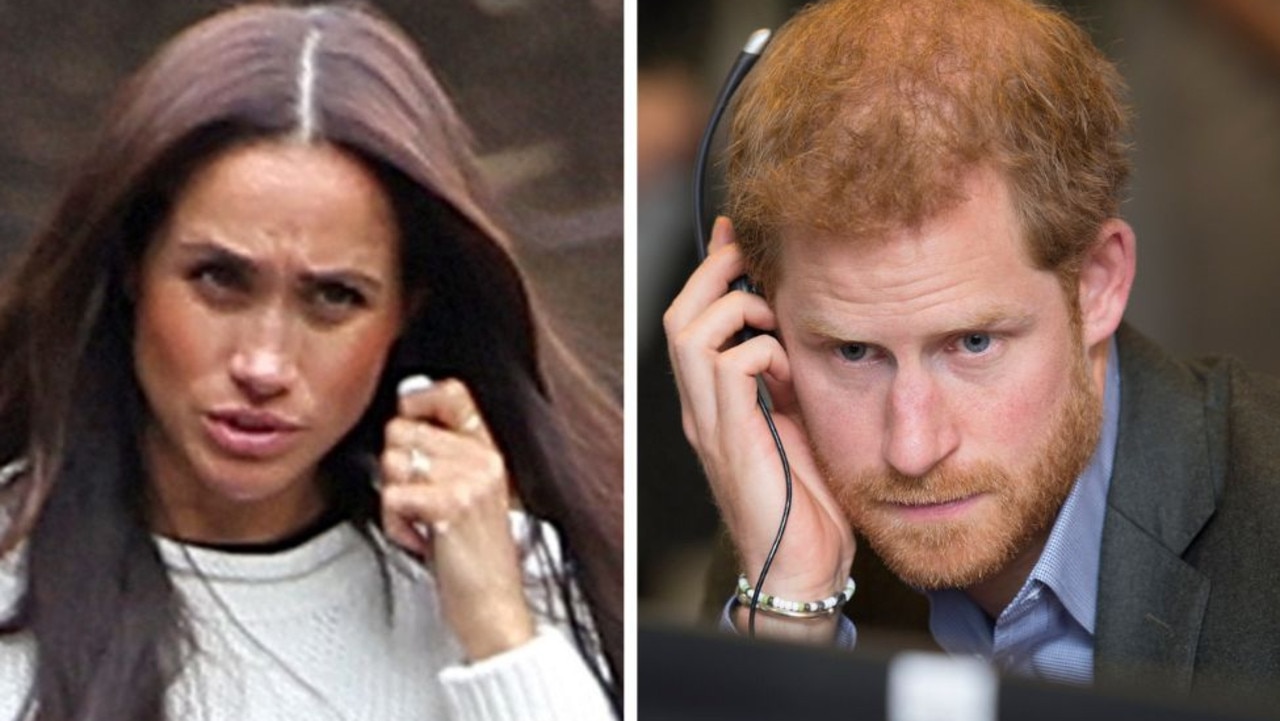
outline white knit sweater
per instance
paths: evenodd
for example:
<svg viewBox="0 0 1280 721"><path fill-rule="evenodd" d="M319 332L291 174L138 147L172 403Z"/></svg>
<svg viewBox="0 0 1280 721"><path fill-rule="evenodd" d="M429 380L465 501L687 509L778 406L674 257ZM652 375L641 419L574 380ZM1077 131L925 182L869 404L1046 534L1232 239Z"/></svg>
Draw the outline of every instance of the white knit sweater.
<svg viewBox="0 0 1280 721"><path fill-rule="evenodd" d="M167 695L169 718L250 721L273 719L346 720L452 719L456 721L567 720L611 719L609 703L567 635L563 622L538 603L539 631L535 639L520 648L468 665L456 640L440 614L432 576L393 550L387 555L392 609L389 617L376 553L350 524L341 524L295 548L267 555L227 553L160 540L160 549L192 620L198 649ZM28 637L0 642L0 721L17 718L31 683L35 647ZM12 558L0 567L0 599L11 603L21 587L21 574ZM526 576L541 573L532 561L526 561Z"/></svg>

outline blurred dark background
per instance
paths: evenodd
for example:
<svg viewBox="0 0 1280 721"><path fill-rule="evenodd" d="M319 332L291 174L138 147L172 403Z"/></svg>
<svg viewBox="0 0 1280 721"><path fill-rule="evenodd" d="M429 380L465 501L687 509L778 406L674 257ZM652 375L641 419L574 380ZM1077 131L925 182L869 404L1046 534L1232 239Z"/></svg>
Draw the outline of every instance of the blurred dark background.
<svg viewBox="0 0 1280 721"><path fill-rule="evenodd" d="M1138 277L1126 318L1178 355L1230 354L1257 370L1280 374L1280 235L1280 2L1268 0L1062 0L1055 2L1083 24L1118 65L1129 84L1137 117L1134 133L1136 172L1123 213L1135 228L1138 238ZM639 201L638 410L639 589L641 618L690 621L697 606L716 515L708 491L680 429L679 408L669 370L659 316L695 264L689 179L694 151L714 93L751 30L779 26L800 3L789 0L645 0L639 6L637 168Z"/></svg>
<svg viewBox="0 0 1280 721"><path fill-rule="evenodd" d="M370 2L414 36L431 66L443 80L475 134L483 168L504 201L505 221L541 296L549 301L571 336L570 340L621 398L622 340L623 33L622 0L454 0L447 2L376 0ZM108 99L118 83L179 29L232 3L227 0L0 0L0 262L42 222L70 169L87 147Z"/></svg>

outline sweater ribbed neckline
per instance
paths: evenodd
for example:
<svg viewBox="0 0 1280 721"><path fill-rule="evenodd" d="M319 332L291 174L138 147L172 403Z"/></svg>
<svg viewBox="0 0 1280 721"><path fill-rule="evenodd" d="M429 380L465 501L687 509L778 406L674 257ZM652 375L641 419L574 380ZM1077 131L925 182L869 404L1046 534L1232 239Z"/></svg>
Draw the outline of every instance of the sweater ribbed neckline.
<svg viewBox="0 0 1280 721"><path fill-rule="evenodd" d="M156 535L155 540L162 559L171 572L180 575L201 575L210 580L259 582L280 581L308 576L327 566L340 562L348 554L373 551L350 522L341 522L299 545L273 553L244 553L179 542Z"/></svg>

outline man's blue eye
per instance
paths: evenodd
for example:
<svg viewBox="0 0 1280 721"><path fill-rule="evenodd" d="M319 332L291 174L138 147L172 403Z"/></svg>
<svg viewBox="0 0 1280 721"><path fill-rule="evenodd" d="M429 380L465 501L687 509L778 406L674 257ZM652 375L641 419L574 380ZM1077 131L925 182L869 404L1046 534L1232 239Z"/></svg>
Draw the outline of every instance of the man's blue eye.
<svg viewBox="0 0 1280 721"><path fill-rule="evenodd" d="M867 345L858 343L851 343L840 346L839 351L843 359L847 361L855 362L863 360L867 354Z"/></svg>
<svg viewBox="0 0 1280 721"><path fill-rule="evenodd" d="M991 341L990 335L983 333L971 333L966 335L962 339L962 344L965 350L971 353L981 353L985 351L990 347Z"/></svg>

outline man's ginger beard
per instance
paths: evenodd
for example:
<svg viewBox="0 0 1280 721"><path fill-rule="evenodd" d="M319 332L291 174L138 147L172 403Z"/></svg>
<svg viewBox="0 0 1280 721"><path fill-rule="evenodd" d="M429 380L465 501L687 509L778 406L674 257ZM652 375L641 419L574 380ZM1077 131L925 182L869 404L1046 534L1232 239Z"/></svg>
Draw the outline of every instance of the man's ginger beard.
<svg viewBox="0 0 1280 721"><path fill-rule="evenodd" d="M892 470L839 478L816 448L813 453L836 499L855 529L903 582L921 589L966 588L987 579L1010 563L1016 556L1045 535L1076 479L1090 460L1098 441L1101 423L1101 403L1089 377L1083 351L1073 363L1070 391L1058 410L1048 437L1025 468L1008 469L987 461L962 467L945 464L920 478L910 477ZM938 503L967 497L977 493L991 494L997 506L995 514L983 507L977 520L967 517L927 522L901 522L882 503Z"/></svg>

